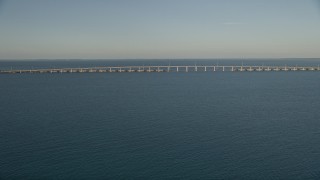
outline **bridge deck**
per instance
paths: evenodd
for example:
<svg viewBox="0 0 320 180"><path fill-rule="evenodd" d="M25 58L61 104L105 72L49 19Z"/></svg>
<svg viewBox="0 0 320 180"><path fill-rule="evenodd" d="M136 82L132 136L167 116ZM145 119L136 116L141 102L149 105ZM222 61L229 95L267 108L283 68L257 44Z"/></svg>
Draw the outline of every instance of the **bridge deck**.
<svg viewBox="0 0 320 180"><path fill-rule="evenodd" d="M95 73L120 72L204 72L209 71L213 72L218 71L231 71L235 72L236 71L243 72L247 71L251 72L256 71L260 72L263 71L320 71L320 67L308 66L230 66L232 65L224 66L219 65L213 66L182 66L177 66L110 66L98 67L76 68L59 68L37 69L22 69L0 70L0 74L28 73L90 73L97 72Z"/></svg>

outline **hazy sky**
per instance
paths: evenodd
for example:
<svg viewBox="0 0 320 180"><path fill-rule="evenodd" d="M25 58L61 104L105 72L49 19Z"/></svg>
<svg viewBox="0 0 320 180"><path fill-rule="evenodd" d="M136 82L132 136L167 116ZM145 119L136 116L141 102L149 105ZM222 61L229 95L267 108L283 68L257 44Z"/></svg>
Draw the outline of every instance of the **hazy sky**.
<svg viewBox="0 0 320 180"><path fill-rule="evenodd" d="M319 4L314 0L10 0L0 1L0 59L79 58L210 58L247 58L302 57L320 57L320 15Z"/></svg>

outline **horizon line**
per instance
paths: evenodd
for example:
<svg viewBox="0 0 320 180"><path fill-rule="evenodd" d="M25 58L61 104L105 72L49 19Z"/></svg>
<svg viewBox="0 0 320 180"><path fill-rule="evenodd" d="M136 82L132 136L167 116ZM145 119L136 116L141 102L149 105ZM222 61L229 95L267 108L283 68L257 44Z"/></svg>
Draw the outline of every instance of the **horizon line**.
<svg viewBox="0 0 320 180"><path fill-rule="evenodd" d="M26 60L32 61L51 60L269 60L281 60L300 59L319 59L320 61L320 57L282 57L276 58L278 57L268 58L257 57L249 58L243 58L240 57L236 58L24 58L26 59L18 58L12 58L0 59L0 61L11 61L11 60L15 61Z"/></svg>

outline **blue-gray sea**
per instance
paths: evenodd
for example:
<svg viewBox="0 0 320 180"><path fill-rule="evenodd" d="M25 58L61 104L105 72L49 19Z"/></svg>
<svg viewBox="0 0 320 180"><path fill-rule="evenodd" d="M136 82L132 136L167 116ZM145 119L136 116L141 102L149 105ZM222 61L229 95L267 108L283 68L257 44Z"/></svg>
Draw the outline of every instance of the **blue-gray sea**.
<svg viewBox="0 0 320 180"><path fill-rule="evenodd" d="M24 74L0 74L0 179L320 179L320 70L299 72L236 72L142 73L90 73ZM200 60L140 60L42 60L0 61L0 69L18 69L62 67L82 67L116 65L160 65L195 64L232 64L239 65L244 61L244 65L320 65L320 59Z"/></svg>

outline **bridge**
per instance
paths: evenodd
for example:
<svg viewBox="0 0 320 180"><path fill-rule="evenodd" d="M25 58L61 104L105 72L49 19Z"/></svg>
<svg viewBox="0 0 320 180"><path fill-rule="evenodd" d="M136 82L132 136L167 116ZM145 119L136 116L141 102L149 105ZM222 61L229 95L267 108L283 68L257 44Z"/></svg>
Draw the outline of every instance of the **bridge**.
<svg viewBox="0 0 320 180"><path fill-rule="evenodd" d="M320 71L320 67L308 66L242 66L244 65L238 66L224 66L220 65L210 66L206 66L202 65L200 66L194 65L196 66L107 66L99 67L77 68L58 68L36 69L20 69L0 70L0 74L11 74L34 73L116 73L116 72L120 73L129 72L127 73L138 72L207 72L211 71L212 72L220 71L225 72L223 71L240 72L247 72L280 71Z"/></svg>

